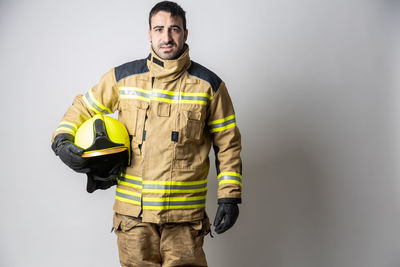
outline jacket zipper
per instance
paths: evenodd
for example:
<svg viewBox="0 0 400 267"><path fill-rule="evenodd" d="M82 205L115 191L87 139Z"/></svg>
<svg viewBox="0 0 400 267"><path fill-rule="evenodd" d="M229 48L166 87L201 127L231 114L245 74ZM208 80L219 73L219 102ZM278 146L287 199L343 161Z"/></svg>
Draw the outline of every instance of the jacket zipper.
<svg viewBox="0 0 400 267"><path fill-rule="evenodd" d="M141 209L138 217L141 219L141 216L143 212L143 180L144 174L143 176L144 171L142 169L142 188L141 205ZM141 150L142 150L141 152L143 159L143 161L146 159L144 159L145 155L144 148L142 145ZM152 90L153 89L155 78L156 77L152 77L151 86ZM145 126L147 119L147 111L146 109L146 114L144 124ZM143 163L143 166L145 166L144 161Z"/></svg>

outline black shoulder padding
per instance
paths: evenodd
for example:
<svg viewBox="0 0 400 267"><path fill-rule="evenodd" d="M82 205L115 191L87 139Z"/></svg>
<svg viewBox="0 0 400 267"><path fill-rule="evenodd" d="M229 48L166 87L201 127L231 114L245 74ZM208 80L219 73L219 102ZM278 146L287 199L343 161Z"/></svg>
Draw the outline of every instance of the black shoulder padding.
<svg viewBox="0 0 400 267"><path fill-rule="evenodd" d="M209 70L205 67L193 61L191 61L191 65L188 69L187 71L189 74L207 82L211 85L214 92L216 92L218 89L222 81L216 74Z"/></svg>
<svg viewBox="0 0 400 267"><path fill-rule="evenodd" d="M147 59L140 59L142 60L138 60L126 63L115 68L115 74L116 80L117 82L122 79L132 75L140 74L144 73L149 72L149 70L147 66Z"/></svg>

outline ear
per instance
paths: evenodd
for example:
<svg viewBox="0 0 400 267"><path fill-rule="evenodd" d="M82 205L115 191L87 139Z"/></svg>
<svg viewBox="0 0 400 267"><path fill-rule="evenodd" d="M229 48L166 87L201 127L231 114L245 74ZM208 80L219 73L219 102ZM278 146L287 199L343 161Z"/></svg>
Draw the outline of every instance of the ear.
<svg viewBox="0 0 400 267"><path fill-rule="evenodd" d="M151 31L149 28L148 33L150 43L152 40L151 35Z"/></svg>
<svg viewBox="0 0 400 267"><path fill-rule="evenodd" d="M188 29L186 29L184 35L184 41L186 42L188 35Z"/></svg>

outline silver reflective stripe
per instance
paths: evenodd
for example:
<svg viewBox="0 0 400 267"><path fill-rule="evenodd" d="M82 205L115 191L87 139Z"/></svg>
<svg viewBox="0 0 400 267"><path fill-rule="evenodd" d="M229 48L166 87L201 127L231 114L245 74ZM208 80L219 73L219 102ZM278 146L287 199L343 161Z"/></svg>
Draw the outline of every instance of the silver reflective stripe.
<svg viewBox="0 0 400 267"><path fill-rule="evenodd" d="M218 183L223 180L235 180L241 182L242 182L242 179L241 178L236 176L232 176L226 175L227 176L222 176L218 179Z"/></svg>
<svg viewBox="0 0 400 267"><path fill-rule="evenodd" d="M120 94L123 95L132 95L139 96L143 97L148 98L150 99L151 93L150 91L149 94L142 92L134 90L130 90L120 89Z"/></svg>
<svg viewBox="0 0 400 267"><path fill-rule="evenodd" d="M174 100L179 100L179 95L171 95L159 93L157 92L153 92L152 95L154 97L169 99Z"/></svg>
<svg viewBox="0 0 400 267"><path fill-rule="evenodd" d="M85 95L86 98L90 105L95 109L101 113L105 114L109 114L109 112L107 110L103 109L96 104L90 96L88 92Z"/></svg>
<svg viewBox="0 0 400 267"><path fill-rule="evenodd" d="M161 185L149 184L145 184L143 185L143 189L195 189L207 187L205 186L208 184L204 183L203 184L195 185Z"/></svg>
<svg viewBox="0 0 400 267"><path fill-rule="evenodd" d="M159 202L143 201L143 205L146 206L172 206L189 205L203 204L207 201L205 200L197 200L193 201L177 201L163 202Z"/></svg>
<svg viewBox="0 0 400 267"><path fill-rule="evenodd" d="M226 126L235 122L236 122L235 118L232 119L221 123L210 125L208 126L212 129L221 127Z"/></svg>
<svg viewBox="0 0 400 267"><path fill-rule="evenodd" d="M163 98L173 100L183 100L202 101L207 102L208 100L208 98L207 97L197 96L193 96L177 95L173 95L165 94L157 92L153 92L152 95L154 97Z"/></svg>
<svg viewBox="0 0 400 267"><path fill-rule="evenodd" d="M120 176L119 180L126 182L131 184L142 185L142 182L140 181L135 180L131 179L121 176Z"/></svg>
<svg viewBox="0 0 400 267"><path fill-rule="evenodd" d="M118 196L123 198L132 200L136 201L141 202L141 198L139 197L126 194L122 193L117 191L116 194Z"/></svg>
<svg viewBox="0 0 400 267"><path fill-rule="evenodd" d="M209 99L207 97L197 96L188 96L182 95L181 99L184 100L195 100L207 102Z"/></svg>

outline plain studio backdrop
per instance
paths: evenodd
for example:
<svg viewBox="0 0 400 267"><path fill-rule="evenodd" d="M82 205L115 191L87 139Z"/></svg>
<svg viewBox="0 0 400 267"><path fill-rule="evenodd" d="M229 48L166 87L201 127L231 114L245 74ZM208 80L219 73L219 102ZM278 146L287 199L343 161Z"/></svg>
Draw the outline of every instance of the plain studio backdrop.
<svg viewBox="0 0 400 267"><path fill-rule="evenodd" d="M191 58L214 71L226 82L235 106L238 124L243 138L243 202L237 224L225 234L206 237L204 247L211 267L400 267L400 92L400 2L396 1L341 0L337 1L315 0L206 1L178 1L187 12ZM156 1L138 1L130 0L102 1L87 0L55 1L46 0L24 1L0 0L0 58L1 118L0 266L8 267L87 266L119 266L115 234L111 232L115 188L90 194L85 191L86 177L69 170L50 150L50 137L75 95L87 92L110 68L129 61L146 57L149 53L148 28L148 13ZM216 210L216 181L214 164L209 175L207 211L213 221Z"/></svg>

